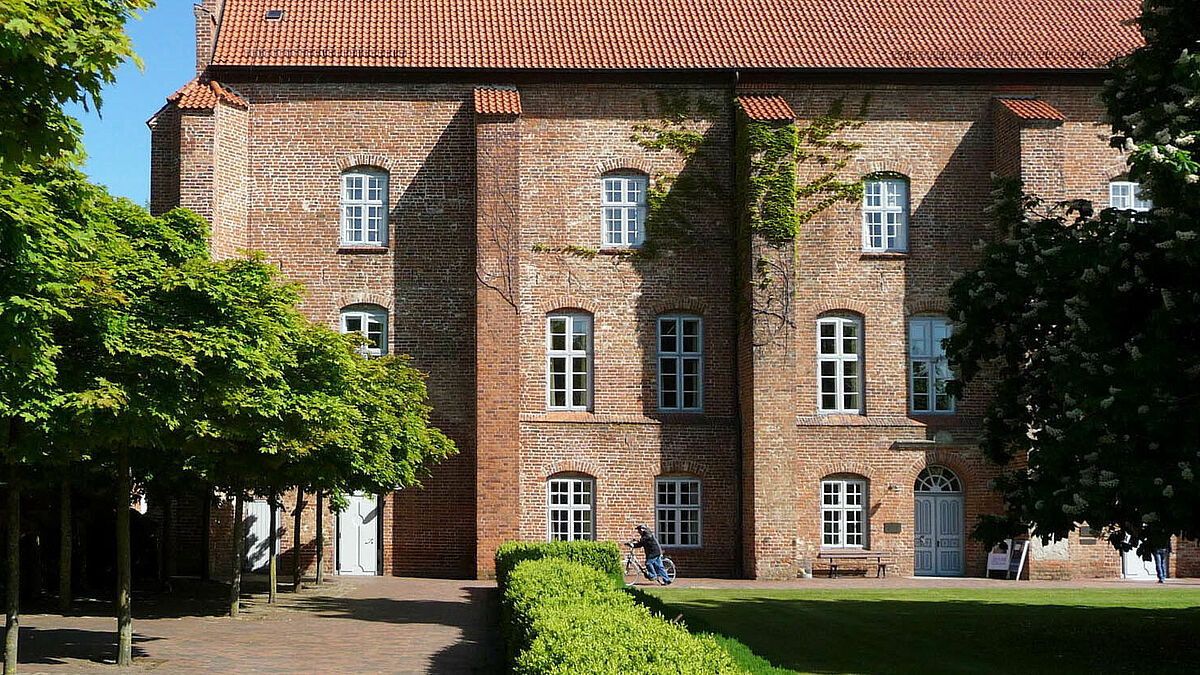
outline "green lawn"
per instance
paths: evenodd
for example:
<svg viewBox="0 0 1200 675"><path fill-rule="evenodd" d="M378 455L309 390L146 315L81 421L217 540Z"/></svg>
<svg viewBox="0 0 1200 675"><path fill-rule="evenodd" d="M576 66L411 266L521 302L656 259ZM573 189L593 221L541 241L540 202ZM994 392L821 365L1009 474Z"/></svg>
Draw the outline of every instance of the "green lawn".
<svg viewBox="0 0 1200 675"><path fill-rule="evenodd" d="M1010 675L1029 673L1200 673L1200 588L1174 588L1151 585L1108 589L882 589L746 590L656 589L651 592L666 603L668 616L682 613L690 628L734 637L779 668L774 670L729 640L730 652L755 673L1002 673Z"/></svg>

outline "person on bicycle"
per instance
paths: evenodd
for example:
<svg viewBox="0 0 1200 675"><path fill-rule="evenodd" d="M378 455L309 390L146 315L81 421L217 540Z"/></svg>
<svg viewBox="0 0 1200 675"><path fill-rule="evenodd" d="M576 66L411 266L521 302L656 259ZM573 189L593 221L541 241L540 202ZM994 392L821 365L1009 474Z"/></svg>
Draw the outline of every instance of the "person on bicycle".
<svg viewBox="0 0 1200 675"><path fill-rule="evenodd" d="M656 580L663 585L668 585L672 583L665 570L662 563L662 551L661 546L654 534L646 525L642 524L635 527L639 538L627 544L633 548L643 548L646 558L646 566L650 580Z"/></svg>

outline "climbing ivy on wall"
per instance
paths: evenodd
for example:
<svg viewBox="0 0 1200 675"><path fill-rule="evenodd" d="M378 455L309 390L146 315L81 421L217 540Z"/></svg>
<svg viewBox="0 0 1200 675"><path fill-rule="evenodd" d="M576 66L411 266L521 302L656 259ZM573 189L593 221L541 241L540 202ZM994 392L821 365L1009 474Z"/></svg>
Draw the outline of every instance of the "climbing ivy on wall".
<svg viewBox="0 0 1200 675"><path fill-rule="evenodd" d="M847 165L854 152L862 147L861 143L842 140L836 136L840 131L862 128L866 111L870 101L869 96L863 98L857 115L852 118L844 116L844 104L840 99L832 103L826 112L798 130L799 143L796 155L797 163L813 162L822 169L817 176L799 187L797 193L807 207L798 213L798 223L802 224L836 203L845 202L853 203L862 199L863 187L863 177L857 177L852 180L842 180L839 174Z"/></svg>
<svg viewBox="0 0 1200 675"><path fill-rule="evenodd" d="M797 179L796 166L799 134L794 124L747 119L743 115L738 137L739 174L743 180L742 192L747 223L752 231L775 243L791 240L797 235L800 222L797 206Z"/></svg>
<svg viewBox="0 0 1200 675"><path fill-rule="evenodd" d="M695 209L720 197L724 190L716 181L712 167L695 164L706 138L704 133L696 130L694 119L716 119L720 114L711 103L702 97L694 97L685 91L658 91L658 112L661 118L655 122L634 124L631 140L644 149L653 152L672 152L679 158L686 170L677 174L660 173L652 176L647 195L646 240L642 248L633 254L642 257L654 257L664 249L684 247L695 243L691 225Z"/></svg>

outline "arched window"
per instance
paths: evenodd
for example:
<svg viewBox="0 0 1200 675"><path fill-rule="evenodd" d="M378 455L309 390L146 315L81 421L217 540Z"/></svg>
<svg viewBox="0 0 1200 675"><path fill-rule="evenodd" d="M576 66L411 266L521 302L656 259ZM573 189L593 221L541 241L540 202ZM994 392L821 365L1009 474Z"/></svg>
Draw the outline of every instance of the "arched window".
<svg viewBox="0 0 1200 675"><path fill-rule="evenodd" d="M601 202L602 248L639 248L644 244L646 226L648 178L645 174L627 173L603 175Z"/></svg>
<svg viewBox="0 0 1200 675"><path fill-rule="evenodd" d="M862 318L850 315L830 315L819 318L817 322L817 339L818 411L825 413L861 413L863 409L862 385L864 381L862 369Z"/></svg>
<svg viewBox="0 0 1200 675"><path fill-rule="evenodd" d="M865 548L867 527L867 482L865 478L850 474L840 474L826 477L821 483L822 548Z"/></svg>
<svg viewBox="0 0 1200 675"><path fill-rule="evenodd" d="M930 466L920 472L915 480L914 491L919 492L962 492L961 482L955 472L940 466Z"/></svg>
<svg viewBox="0 0 1200 675"><path fill-rule="evenodd" d="M909 320L910 407L913 413L954 413L955 402L946 389L946 383L954 377L945 354L944 341L951 335L951 326L945 317L914 317Z"/></svg>
<svg viewBox="0 0 1200 675"><path fill-rule="evenodd" d="M902 252L907 250L907 234L909 211L909 183L906 178L896 175L867 177L864 181L863 202L863 227L862 242L863 250L869 252Z"/></svg>
<svg viewBox="0 0 1200 675"><path fill-rule="evenodd" d="M595 480L590 476L582 474L560 474L547 479L547 536L549 541L595 540Z"/></svg>
<svg viewBox="0 0 1200 675"><path fill-rule="evenodd" d="M381 356L388 353L388 313L386 309L376 305L359 304L347 306L340 311L340 329L343 334L356 333L363 335L368 341L363 350L366 356Z"/></svg>
<svg viewBox="0 0 1200 675"><path fill-rule="evenodd" d="M344 172L341 177L341 242L343 246L377 246L382 247L387 245L388 188L388 174L383 170L367 167L357 167Z"/></svg>
<svg viewBox="0 0 1200 675"><path fill-rule="evenodd" d="M591 405L592 383L592 315L581 313L554 313L547 316L547 408L553 410L589 410Z"/></svg>
<svg viewBox="0 0 1200 675"><path fill-rule="evenodd" d="M1109 208L1137 211L1141 212L1150 210L1153 206L1152 201L1143 196L1140 183L1131 181L1127 179L1118 179L1109 182Z"/></svg>
<svg viewBox="0 0 1200 675"><path fill-rule="evenodd" d="M677 412L698 412L702 410L703 400L703 325L700 317L692 315L665 315L657 318L658 404L659 410Z"/></svg>
<svg viewBox="0 0 1200 675"><path fill-rule="evenodd" d="M698 478L687 476L658 477L655 482L656 534L662 546L683 547L701 547L701 482Z"/></svg>

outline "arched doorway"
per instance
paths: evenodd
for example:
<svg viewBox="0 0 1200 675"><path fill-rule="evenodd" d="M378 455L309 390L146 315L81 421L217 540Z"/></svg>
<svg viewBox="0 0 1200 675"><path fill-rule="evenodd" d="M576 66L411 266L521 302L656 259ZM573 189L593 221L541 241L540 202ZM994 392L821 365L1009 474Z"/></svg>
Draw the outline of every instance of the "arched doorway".
<svg viewBox="0 0 1200 675"><path fill-rule="evenodd" d="M924 576L961 576L964 572L964 498L961 480L954 472L939 466L930 466L917 475L914 486L914 574Z"/></svg>

